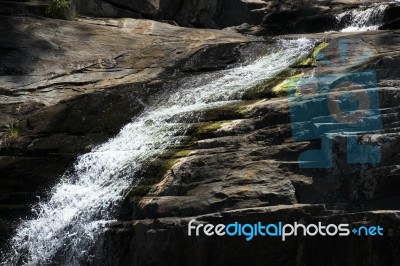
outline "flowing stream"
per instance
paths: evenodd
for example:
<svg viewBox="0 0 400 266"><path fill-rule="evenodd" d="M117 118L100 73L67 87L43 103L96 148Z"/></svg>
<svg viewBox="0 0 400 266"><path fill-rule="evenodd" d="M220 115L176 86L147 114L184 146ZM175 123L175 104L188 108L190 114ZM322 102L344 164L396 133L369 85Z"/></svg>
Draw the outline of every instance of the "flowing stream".
<svg viewBox="0 0 400 266"><path fill-rule="evenodd" d="M306 39L278 41L274 51L246 65L222 71L218 77L202 85L187 85L174 92L164 101L150 108L130 123L123 127L118 135L84 155L79 156L74 165L72 170L65 173L58 184L51 190L49 199L34 206L35 218L21 222L10 244L10 251L2 265L48 265L55 261L60 265L79 265L88 259L88 251L92 244L105 229L104 224L113 219L113 212L126 195L127 191L137 177L135 175L145 162L155 158L168 148L178 143L190 124L178 122L190 119L191 115L195 112L226 104L231 101L237 100L246 89L272 77L300 59L308 55L314 46L314 41Z"/></svg>
<svg viewBox="0 0 400 266"><path fill-rule="evenodd" d="M336 17L339 24L344 23L345 28L340 31L345 32L370 31L378 30L382 23L385 11L388 6L387 4L376 4L367 8L355 9L344 12L340 14Z"/></svg>

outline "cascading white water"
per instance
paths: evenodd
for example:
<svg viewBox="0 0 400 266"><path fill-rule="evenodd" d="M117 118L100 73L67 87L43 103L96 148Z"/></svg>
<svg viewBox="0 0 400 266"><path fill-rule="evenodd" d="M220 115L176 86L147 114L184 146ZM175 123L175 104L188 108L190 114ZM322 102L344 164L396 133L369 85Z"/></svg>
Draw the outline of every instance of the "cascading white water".
<svg viewBox="0 0 400 266"><path fill-rule="evenodd" d="M387 4L377 4L368 8L360 9L355 9L344 12L336 16L338 23L342 23L344 19L346 21L346 27L340 31L345 32L369 31L377 30L382 25L383 15L384 17L384 12L388 6Z"/></svg>
<svg viewBox="0 0 400 266"><path fill-rule="evenodd" d="M176 92L171 94L166 101L148 110L132 122L123 127L118 135L106 143L95 148L89 153L80 156L77 160L72 171L65 174L59 184L52 189L50 199L36 206L37 218L25 221L20 225L11 241L11 251L2 265L43 265L56 260L58 264L67 265L79 265L83 260L87 260L87 252L93 242L104 229L104 223L112 219L113 206L118 205L135 178L135 174L140 169L144 162L154 158L165 150L180 141L178 135L185 131L189 125L185 123L178 123L184 118L190 118L190 114L194 112L225 104L241 94L248 88L275 75L308 54L314 45L314 41L304 39L294 40L278 41L278 49L250 64L223 71L218 78L207 83L196 87L184 86Z"/></svg>

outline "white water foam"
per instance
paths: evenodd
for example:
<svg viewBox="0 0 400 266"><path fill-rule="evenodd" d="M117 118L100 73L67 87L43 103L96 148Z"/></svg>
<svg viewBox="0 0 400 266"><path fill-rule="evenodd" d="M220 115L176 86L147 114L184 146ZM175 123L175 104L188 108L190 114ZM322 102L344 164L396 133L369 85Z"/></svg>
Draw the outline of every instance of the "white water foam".
<svg viewBox="0 0 400 266"><path fill-rule="evenodd" d="M123 128L117 136L106 143L95 148L89 153L79 156L72 170L62 176L62 181L53 188L49 200L41 203L36 208L37 218L25 221L20 225L11 241L11 251L6 262L1 265L42 265L57 262L57 265L79 265L88 260L88 251L91 245L104 230L104 223L113 218L112 211L121 201L135 178L135 174L142 167L143 163L161 154L167 148L172 146L180 141L179 135L187 129L188 123L178 123L184 118L190 119L191 113L225 104L235 98L239 98L246 89L274 76L308 54L314 46L314 42L306 39L278 41L278 49L250 64L223 71L218 78L206 84L195 87L191 86L185 86L171 95L165 102L151 108Z"/></svg>
<svg viewBox="0 0 400 266"><path fill-rule="evenodd" d="M342 29L341 32L348 32L369 31L373 31L378 30L382 23L383 18L385 10L389 6L386 4L377 4L367 8L355 9L347 11L337 15L336 19L340 24L345 18L346 22L346 28Z"/></svg>

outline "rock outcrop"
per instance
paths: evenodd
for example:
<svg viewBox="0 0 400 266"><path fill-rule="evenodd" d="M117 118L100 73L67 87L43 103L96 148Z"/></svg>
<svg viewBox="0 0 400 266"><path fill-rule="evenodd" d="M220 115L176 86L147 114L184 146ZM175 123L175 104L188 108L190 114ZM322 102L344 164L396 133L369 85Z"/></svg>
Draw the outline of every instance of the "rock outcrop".
<svg viewBox="0 0 400 266"><path fill-rule="evenodd" d="M312 70L314 74L345 73L356 70L371 69L376 70L379 86L379 97L383 126L383 130L363 136L360 141L378 146L382 152L382 161L379 165L348 164L346 160L346 141L342 138L336 138L334 146L334 167L330 169L300 169L297 163L300 152L320 146L319 141L293 141L287 98L270 98L275 85L281 81L280 77L260 88L265 93L253 94L253 100L209 111L203 117L203 122L189 133L196 141L175 154L173 166L169 168L162 168L160 162L157 169L165 169L165 174L157 184L146 183L146 178L154 178L154 169L150 167L144 177L142 185L133 189L123 208L119 222L110 224L108 232L96 245L97 264L136 265L171 265L184 264L205 265L244 264L263 265L267 262L289 265L313 265L317 262L329 265L397 265L400 261L396 252L399 248L399 195L400 187L398 166L400 137L397 125L399 86L397 65L400 55L397 39L400 31L351 34L316 35L311 37L327 39L329 46L323 50L326 57L339 65L333 67L319 60L305 65L294 66L293 71L306 73ZM385 227L386 237L352 237L344 238L296 237L284 242L280 240L260 238L247 242L244 238L193 236L187 236L187 223L191 218L204 223L225 224L232 222L255 223L261 221L346 223L353 225L381 225ZM338 42L342 38L347 38L349 47L359 47L349 52L350 60L355 59L364 51L371 50L371 56L360 65L347 67L340 64ZM260 95L269 96L269 99L258 99ZM200 58L208 58L205 53Z"/></svg>
<svg viewBox="0 0 400 266"><path fill-rule="evenodd" d="M0 188L0 227L2 240L11 232L10 225L15 226L17 220L29 214L30 205L38 200L58 180L60 175L71 166L77 155L89 151L94 145L105 141L114 135L152 100L152 96L165 89L162 85L166 81L173 82L174 67L181 61L197 51L211 44L248 42L250 39L235 33L210 30L187 29L153 21L128 19L79 19L75 21L66 21L32 17L0 16L0 48L1 52L0 71Z"/></svg>
<svg viewBox="0 0 400 266"><path fill-rule="evenodd" d="M280 36L284 38L308 37L326 41L329 45L322 52L336 64L341 60L338 51L338 38L348 38L351 47L365 47L373 52L362 65L329 67L316 57L295 66L245 94L244 101L205 112L200 121L188 133L188 139L179 147L164 154L149 164L139 185L133 187L119 211L118 221L108 225L108 230L95 244L93 265L221 265L230 264L333 265L392 265L400 264L399 249L399 154L400 144L398 122L400 32L392 30L366 33L333 33ZM259 0L159 1L92 0L73 4L80 13L95 16L148 18L162 20L171 24L142 19L113 19L79 18L71 22L21 14L18 4L8 3L7 9L0 10L1 14L20 14L15 16L0 15L0 122L2 126L0 134L0 240L6 240L19 218L30 216L30 205L38 201L79 155L116 134L121 127L135 117L161 93L174 88L200 74L228 68L266 51L274 41L241 35L231 30L260 35L320 32L337 28L336 14L374 1L263 1ZM324 74L353 71L373 68L377 73L383 130L360 138L361 142L375 144L382 152L382 164L366 166L346 164L345 139L337 138L334 147L335 168L322 170L299 169L297 159L301 152L320 145L319 140L296 142L292 137L288 104L280 85L292 74ZM214 223L271 221L349 223L353 225L381 225L388 231L385 238L291 238L284 242L279 239L257 238L248 243L242 238L187 237L187 224L190 219ZM398 7L392 4L385 13L382 29L399 28ZM40 2L32 6L24 4L23 13L41 14L46 6ZM176 27L176 23L186 26L219 28L238 26L224 31ZM360 52L353 49L350 54L357 56Z"/></svg>
<svg viewBox="0 0 400 266"><path fill-rule="evenodd" d="M93 261L94 265L221 265L255 265L260 266L268 264L291 265L398 265L400 258L397 251L399 247L399 212L394 211L359 213L350 214L326 210L322 205L293 205L285 206L251 208L179 219L168 217L155 220L145 220L114 224L101 240L96 245L99 250L99 254ZM383 238L351 237L305 237L301 235L283 241L278 237L257 237L248 242L242 237L209 237L202 235L198 237L188 237L187 232L187 224L192 218L205 224L210 223L214 224L238 222L243 224L248 223L252 224L267 220L272 223L292 223L300 221L307 223L348 223L354 225L374 225L379 224L387 228L393 228L393 233Z"/></svg>
<svg viewBox="0 0 400 266"><path fill-rule="evenodd" d="M104 1L100 0L92 0L88 1L78 1L76 7L78 14L112 17L127 16L171 21L186 27L195 27L218 28L232 27L236 30L241 32L259 35L274 34L272 35L295 33L309 33L336 30L340 28L340 23L337 19L337 15L349 10L363 8L376 5L376 1L365 0L361 1L319 1L315 0L307 1L296 1L286 0L282 1L270 0L208 0L194 1L166 0L162 1L146 0L137 1L115 0ZM398 28L399 11L396 4L390 3L384 18L385 28L392 29ZM391 1L380 1L383 3Z"/></svg>

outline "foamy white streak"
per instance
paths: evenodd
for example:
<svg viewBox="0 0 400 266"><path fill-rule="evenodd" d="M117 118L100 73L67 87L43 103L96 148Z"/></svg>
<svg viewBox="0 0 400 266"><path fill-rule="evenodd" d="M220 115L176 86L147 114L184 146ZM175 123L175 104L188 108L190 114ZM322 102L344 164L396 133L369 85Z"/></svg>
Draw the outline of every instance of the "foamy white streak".
<svg viewBox="0 0 400 266"><path fill-rule="evenodd" d="M377 4L373 6L365 9L355 9L344 12L340 14L336 17L339 24L343 19L348 19L348 22L346 28L342 29L341 32L348 32L367 31L371 31L378 30L382 23L385 11L388 6L387 4Z"/></svg>
<svg viewBox="0 0 400 266"><path fill-rule="evenodd" d="M50 263L56 260L58 264L69 265L79 265L83 260L87 260L87 253L90 246L100 233L104 231L103 223L107 220L112 219L113 206L118 205L135 178L135 173L140 169L144 162L155 157L181 140L176 136L187 130L188 124L178 122L184 118L190 118L190 113L224 104L244 92L248 88L264 80L272 77L309 53L315 43L305 38L293 41L279 41L279 49L247 65L224 71L220 77L204 85L193 87L187 86L174 93L163 103L147 111L132 122L123 127L119 134L114 138L78 158L71 172L64 174L61 182L53 188L50 200L40 203L37 208L38 214L36 219L26 221L21 224L11 242L13 252L9 255L9 259L2 265L33 265Z"/></svg>

